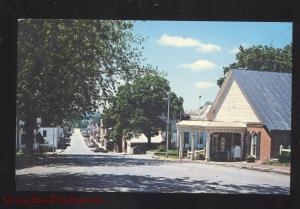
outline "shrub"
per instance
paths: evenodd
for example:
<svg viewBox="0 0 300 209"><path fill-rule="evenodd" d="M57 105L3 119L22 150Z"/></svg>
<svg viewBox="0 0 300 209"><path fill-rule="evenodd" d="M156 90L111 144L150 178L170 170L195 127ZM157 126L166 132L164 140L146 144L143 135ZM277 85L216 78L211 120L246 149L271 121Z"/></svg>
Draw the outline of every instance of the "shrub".
<svg viewBox="0 0 300 209"><path fill-rule="evenodd" d="M196 158L199 160L204 160L205 159L205 155L203 154L198 154Z"/></svg>
<svg viewBox="0 0 300 209"><path fill-rule="evenodd" d="M255 157L253 156L248 156L246 159L246 160L248 163L252 163L255 162Z"/></svg>
<svg viewBox="0 0 300 209"><path fill-rule="evenodd" d="M43 146L39 148L39 152L43 153L46 152L52 152L53 151L53 147L51 146ZM56 151L56 149L54 146L54 151Z"/></svg>
<svg viewBox="0 0 300 209"><path fill-rule="evenodd" d="M158 148L158 151L161 152L165 152L166 151L166 147L164 145L160 145Z"/></svg>
<svg viewBox="0 0 300 209"><path fill-rule="evenodd" d="M282 152L282 154L280 155L278 155L278 161L281 163L289 163L290 161L290 152Z"/></svg>

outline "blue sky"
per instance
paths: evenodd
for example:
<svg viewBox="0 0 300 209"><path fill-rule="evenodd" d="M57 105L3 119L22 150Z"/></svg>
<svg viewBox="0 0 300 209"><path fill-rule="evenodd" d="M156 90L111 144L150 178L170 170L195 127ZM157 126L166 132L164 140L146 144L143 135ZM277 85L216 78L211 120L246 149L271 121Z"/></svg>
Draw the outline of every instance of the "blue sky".
<svg viewBox="0 0 300 209"><path fill-rule="evenodd" d="M216 83L217 79L223 75L223 67L235 62L235 54L238 46L241 44L246 47L262 44L277 47L282 47L292 42L292 23L279 23L271 22L267 23L257 22L213 22L191 21L136 21L133 29L135 33L139 34L146 38L144 45L143 53L147 63L152 65L162 71L168 72L167 78L170 82L171 89L179 96L184 97L184 110L196 110L207 101L213 101L219 89ZM203 96L199 102L199 95Z"/></svg>

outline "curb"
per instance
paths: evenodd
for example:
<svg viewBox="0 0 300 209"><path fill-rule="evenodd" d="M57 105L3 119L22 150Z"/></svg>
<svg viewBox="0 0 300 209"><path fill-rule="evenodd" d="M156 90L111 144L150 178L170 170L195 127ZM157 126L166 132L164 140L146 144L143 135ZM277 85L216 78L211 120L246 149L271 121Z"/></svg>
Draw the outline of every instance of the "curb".
<svg viewBox="0 0 300 209"><path fill-rule="evenodd" d="M278 170L270 168L258 168L244 167L240 167L242 168L250 170L254 170L264 172L270 172L282 174L286 175L290 175L290 172Z"/></svg>
<svg viewBox="0 0 300 209"><path fill-rule="evenodd" d="M290 175L290 172L286 171L279 170L270 168L262 168L252 167L236 165L218 164L218 163L202 161L193 161L185 159L171 159L164 157L153 156L154 159L162 160L173 161L181 162L192 163L201 163L211 165L216 165L226 167L232 167L242 169L254 170L264 172L270 172L282 174L286 175Z"/></svg>

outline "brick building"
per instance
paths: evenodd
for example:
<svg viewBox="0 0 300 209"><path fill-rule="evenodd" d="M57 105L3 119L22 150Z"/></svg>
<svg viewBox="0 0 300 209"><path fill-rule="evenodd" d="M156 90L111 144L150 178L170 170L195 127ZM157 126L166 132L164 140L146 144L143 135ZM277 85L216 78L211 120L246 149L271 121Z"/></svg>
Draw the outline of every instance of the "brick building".
<svg viewBox="0 0 300 209"><path fill-rule="evenodd" d="M240 147L240 155L242 160L250 155L254 156L257 160L267 161L271 158L277 158L280 144L286 148L290 145L291 131L291 82L292 78L291 73L285 73L254 71L249 70L230 70L226 76L225 80L216 97L213 104L208 113L206 120L190 120L177 123L180 157L183 157L183 148L188 147L194 153L195 143L199 141L198 137L203 136L201 142L205 145L206 153L206 159L226 161L233 159L232 153L235 147Z"/></svg>

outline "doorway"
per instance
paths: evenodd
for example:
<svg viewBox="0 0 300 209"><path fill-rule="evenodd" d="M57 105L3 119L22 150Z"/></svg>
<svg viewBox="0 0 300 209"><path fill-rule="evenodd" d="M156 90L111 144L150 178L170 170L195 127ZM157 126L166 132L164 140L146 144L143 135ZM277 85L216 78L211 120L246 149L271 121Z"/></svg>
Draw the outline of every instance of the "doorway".
<svg viewBox="0 0 300 209"><path fill-rule="evenodd" d="M233 159L232 152L234 147L237 146L241 147L241 134L237 133L225 133L217 132L211 134L210 151L210 156L211 160L216 161L233 161Z"/></svg>

